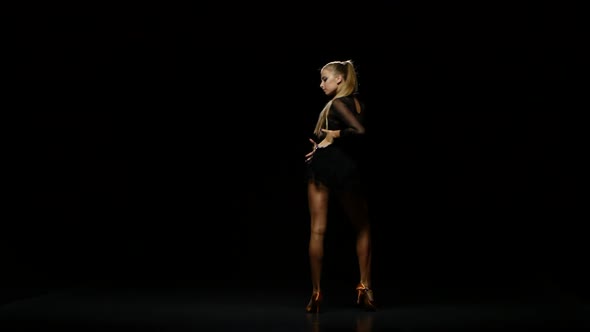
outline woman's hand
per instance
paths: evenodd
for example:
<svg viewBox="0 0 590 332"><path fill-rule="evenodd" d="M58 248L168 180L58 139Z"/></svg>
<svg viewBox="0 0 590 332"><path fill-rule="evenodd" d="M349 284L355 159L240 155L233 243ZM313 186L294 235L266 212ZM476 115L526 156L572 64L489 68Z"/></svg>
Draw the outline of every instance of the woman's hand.
<svg viewBox="0 0 590 332"><path fill-rule="evenodd" d="M340 135L340 131L338 130L330 130L322 129L320 130L326 134L323 140L318 144L318 148L324 148L332 144L334 139L334 138L338 138Z"/></svg>
<svg viewBox="0 0 590 332"><path fill-rule="evenodd" d="M313 145L313 150L305 155L305 162L310 162L314 154L318 147L318 145L314 140L310 138L309 140Z"/></svg>

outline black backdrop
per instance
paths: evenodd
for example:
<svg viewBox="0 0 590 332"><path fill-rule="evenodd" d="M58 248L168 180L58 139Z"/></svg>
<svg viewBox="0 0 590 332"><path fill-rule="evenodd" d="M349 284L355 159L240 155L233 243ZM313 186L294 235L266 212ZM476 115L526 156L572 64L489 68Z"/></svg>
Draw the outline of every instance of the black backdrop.
<svg viewBox="0 0 590 332"><path fill-rule="evenodd" d="M297 287L308 284L307 241L309 224L302 170L310 132L325 100L319 88L319 68L327 61L353 59L359 68L360 89L369 108L371 199L376 284L415 283L477 287L486 285L551 286L576 292L582 287L579 233L574 230L579 203L577 138L574 97L579 91L575 84L577 54L571 33L578 24L563 11L540 4L533 8L460 8L441 4L414 8L400 6L355 12L361 20L352 28L321 11L269 9L275 15L240 15L238 7L228 16L216 11L213 22L204 19L212 13L204 9L191 16L179 9L157 14L42 16L27 16L15 22L18 38L18 110L27 115L25 129L18 135L13 214L7 221L5 288L40 289L90 280L133 281L150 280L228 280L232 282L274 280ZM328 229L326 278L356 280L353 236L336 208Z"/></svg>

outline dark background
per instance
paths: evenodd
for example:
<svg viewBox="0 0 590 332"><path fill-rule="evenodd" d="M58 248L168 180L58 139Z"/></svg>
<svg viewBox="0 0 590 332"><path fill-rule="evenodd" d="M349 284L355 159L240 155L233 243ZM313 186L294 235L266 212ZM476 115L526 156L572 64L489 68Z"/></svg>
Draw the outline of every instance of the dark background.
<svg viewBox="0 0 590 332"><path fill-rule="evenodd" d="M221 280L230 283L277 282L286 287L309 287L307 252L309 221L302 173L311 131L326 99L319 87L319 68L328 61L353 59L359 70L360 89L369 111L371 213L374 231L374 285L480 289L500 287L581 294L585 293L580 207L578 109L575 98L582 90L576 82L580 57L574 32L580 27L572 9L537 2L533 5L398 4L332 11L314 6L285 7L244 4L221 8L151 8L112 15L88 11L69 15L23 15L12 21L17 42L15 66L18 103L10 108L25 115L24 127L16 137L15 172L5 175L16 183L8 202L10 213L4 218L4 298L13 298L53 288L94 281L116 284ZM326 245L326 280L358 281L352 231L336 207L331 214Z"/></svg>

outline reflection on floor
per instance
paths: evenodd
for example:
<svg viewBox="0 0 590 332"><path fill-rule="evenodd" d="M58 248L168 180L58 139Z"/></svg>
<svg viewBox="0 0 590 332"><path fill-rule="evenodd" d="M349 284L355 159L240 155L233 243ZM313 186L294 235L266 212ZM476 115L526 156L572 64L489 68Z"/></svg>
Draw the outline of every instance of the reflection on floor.
<svg viewBox="0 0 590 332"><path fill-rule="evenodd" d="M11 302L0 307L0 322L2 331L39 331L54 328L64 331L238 331L372 331L410 330L414 329L438 331L491 328L496 329L535 329L590 328L589 317L590 307L575 300L517 298L506 296L453 298L420 294L412 299L401 297L395 289L379 289L379 306L378 312L365 312L354 306L354 291L345 292L339 287L326 288L322 314L305 314L304 308L309 296L308 289L277 283L267 287L248 285L200 283L150 284L145 282L140 285L107 285L87 284L65 289L56 290Z"/></svg>

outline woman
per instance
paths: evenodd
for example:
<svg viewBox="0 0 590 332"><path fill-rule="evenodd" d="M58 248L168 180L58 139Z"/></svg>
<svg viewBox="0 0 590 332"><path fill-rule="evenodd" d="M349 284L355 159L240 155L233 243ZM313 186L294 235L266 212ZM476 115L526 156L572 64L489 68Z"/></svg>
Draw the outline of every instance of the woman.
<svg viewBox="0 0 590 332"><path fill-rule="evenodd" d="M357 232L356 245L360 276L357 288L357 304L368 310L375 311L376 307L371 286L371 237L367 206L365 184L362 168L363 143L365 135L365 113L364 104L359 100L357 74L353 61L332 61L322 67L320 87L330 99L320 113L314 132L315 139L310 139L314 149L306 155L307 171L308 200L311 223L311 231L309 243L309 251L312 285L312 296L306 308L306 313L319 313L323 295L320 285L322 268L323 246L328 217L328 200L332 196L338 199Z"/></svg>

